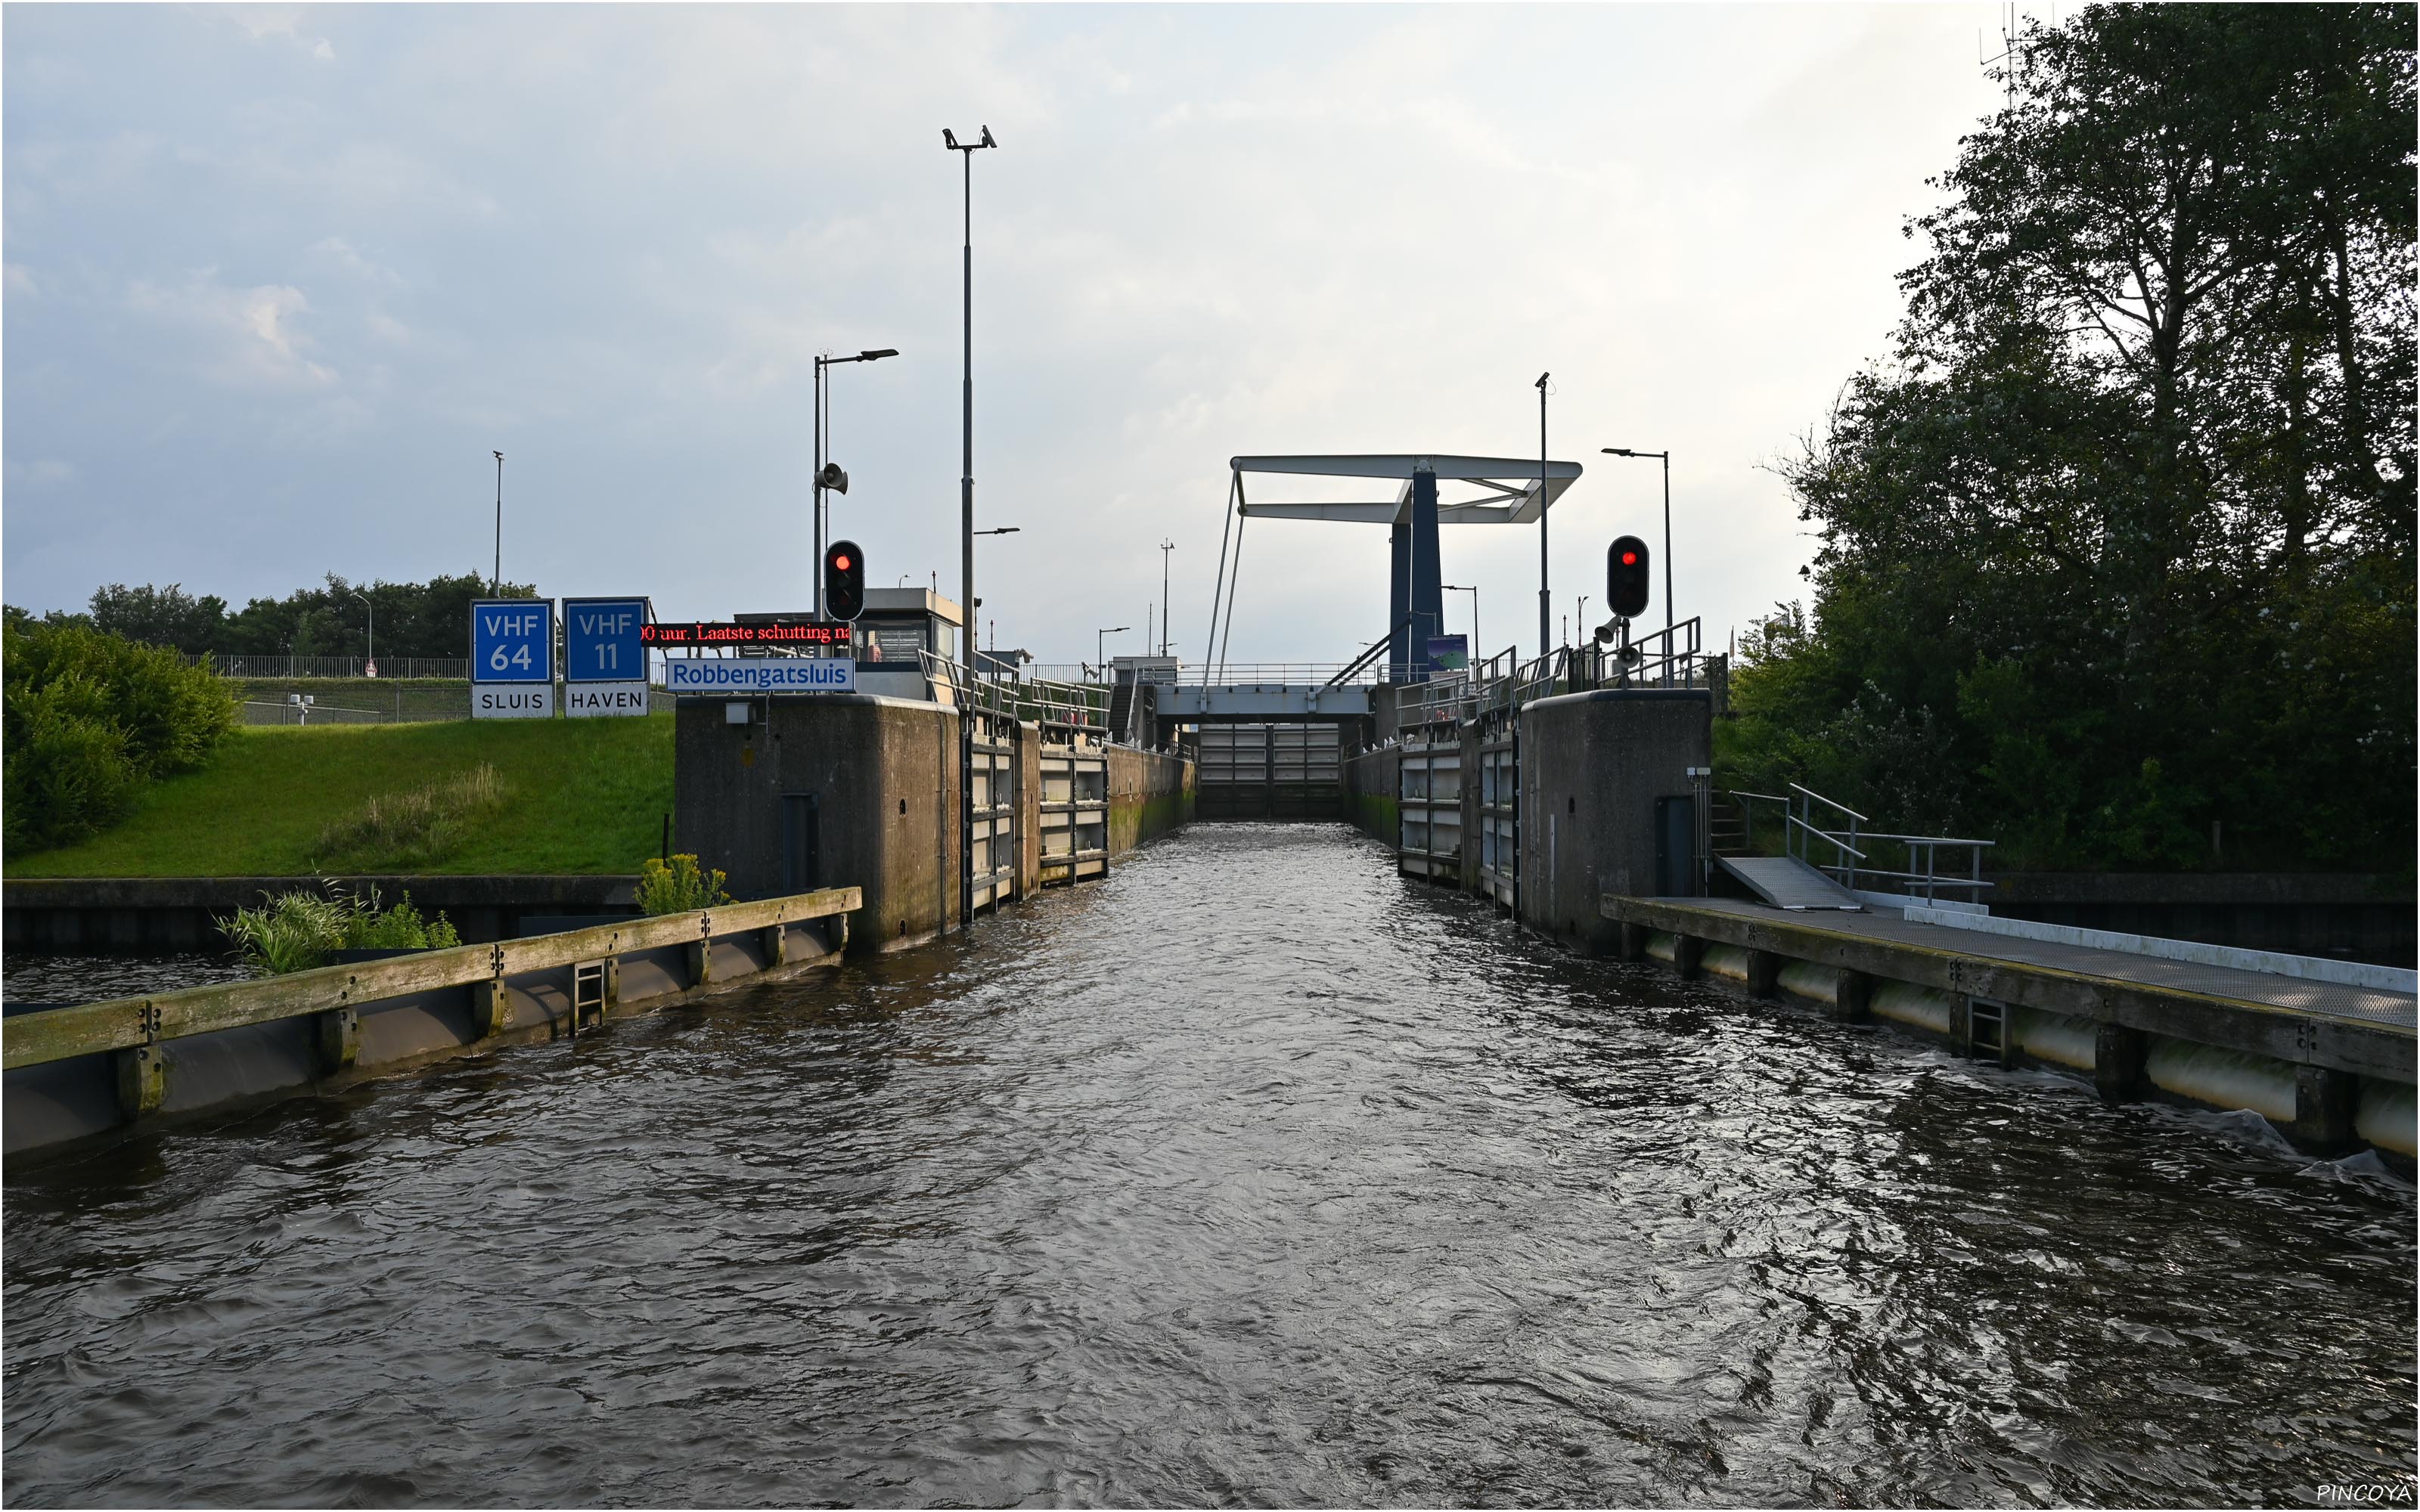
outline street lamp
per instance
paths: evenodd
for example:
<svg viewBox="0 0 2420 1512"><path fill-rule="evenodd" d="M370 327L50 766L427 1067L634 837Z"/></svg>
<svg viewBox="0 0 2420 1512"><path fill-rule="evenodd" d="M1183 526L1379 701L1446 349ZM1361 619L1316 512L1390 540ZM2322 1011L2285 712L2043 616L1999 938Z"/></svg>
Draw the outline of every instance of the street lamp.
<svg viewBox="0 0 2420 1512"><path fill-rule="evenodd" d="M1473 621L1471 655L1475 656L1481 655L1481 644L1479 632L1478 586L1441 584L1443 590L1470 592L1473 595Z"/></svg>
<svg viewBox="0 0 2420 1512"><path fill-rule="evenodd" d="M1106 674L1105 645L1106 635L1109 633L1122 633L1130 629L1131 625L1112 627L1099 630L1096 634L1096 669Z"/></svg>
<svg viewBox="0 0 2420 1512"><path fill-rule="evenodd" d="M364 602L368 612L367 653L368 675L375 676L375 617L374 605L365 594L354 590L350 594Z"/></svg>
<svg viewBox="0 0 2420 1512"><path fill-rule="evenodd" d="M974 535L996 535L1020 532L1021 528L1014 527L1003 527L974 532Z"/></svg>
<svg viewBox="0 0 2420 1512"><path fill-rule="evenodd" d="M986 124L983 126L979 141L962 145L946 127L942 133L946 148L961 153L963 172L962 326L963 337L962 433L962 596L969 632L960 641L967 685L973 686L976 650L971 620L975 611L972 451L971 311L971 152L997 147ZM970 933L972 913L972 812L971 783L973 720L963 717L959 720L961 739L961 930Z"/></svg>
<svg viewBox="0 0 2420 1512"><path fill-rule="evenodd" d="M504 455L499 449L492 453L496 463L495 547L495 560L493 573L491 577L491 597L500 596L501 566L501 484Z"/></svg>
<svg viewBox="0 0 2420 1512"><path fill-rule="evenodd" d="M1664 550L1667 582L1667 632L1672 628L1674 621L1669 487L1669 453L1608 447L1602 449L1605 454L1626 457L1660 459L1663 467L1664 506Z"/></svg>
<svg viewBox="0 0 2420 1512"><path fill-rule="evenodd" d="M1164 657L1168 655L1169 611L1169 573L1170 554L1173 548L1173 542L1164 539L1159 548L1163 553L1163 603L1161 607L1161 628L1162 640L1156 654Z"/></svg>
<svg viewBox="0 0 2420 1512"><path fill-rule="evenodd" d="M820 353L814 358L814 456L812 485L813 529L815 568L810 573L814 582L814 613L820 619L824 610L821 563L828 537L826 490L846 493L846 473L827 461L824 453L829 432L827 367L843 363L876 361L899 355L896 349L865 350L853 357L831 357Z"/></svg>

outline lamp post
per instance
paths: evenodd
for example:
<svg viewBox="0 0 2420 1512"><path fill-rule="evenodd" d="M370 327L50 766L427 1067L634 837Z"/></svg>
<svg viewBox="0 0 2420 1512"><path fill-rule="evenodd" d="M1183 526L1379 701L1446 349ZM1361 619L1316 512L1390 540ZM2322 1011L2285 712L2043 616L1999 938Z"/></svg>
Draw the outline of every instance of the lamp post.
<svg viewBox="0 0 2420 1512"><path fill-rule="evenodd" d="M829 391L826 368L843 363L876 361L898 355L897 349L867 349L853 357L832 357L818 353L814 360L814 453L812 485L814 565L811 570L814 612L820 620L824 610L821 563L828 537L826 490L846 493L846 474L829 465L824 452L829 433Z"/></svg>
<svg viewBox="0 0 2420 1512"><path fill-rule="evenodd" d="M1539 596L1541 659L1552 655L1549 638L1551 614L1549 586L1547 516L1548 507L1547 457L1547 387L1551 373L1543 373L1535 385L1540 394L1541 438L1541 491L1540 503L1541 550L1541 582Z"/></svg>
<svg viewBox="0 0 2420 1512"><path fill-rule="evenodd" d="M1169 573L1170 554L1173 548L1172 541L1164 539L1159 548L1163 553L1163 602L1161 608L1161 640L1156 654L1163 657L1168 655L1169 613Z"/></svg>
<svg viewBox="0 0 2420 1512"><path fill-rule="evenodd" d="M1101 629L1096 632L1096 669L1106 676L1105 643L1106 635L1109 633L1122 633L1130 629L1129 625Z"/></svg>
<svg viewBox="0 0 2420 1512"><path fill-rule="evenodd" d="M973 532L977 535L996 535L1020 532L1021 528L1014 527L1004 527Z"/></svg>
<svg viewBox="0 0 2420 1512"><path fill-rule="evenodd" d="M1637 458L1652 457L1661 460L1663 471L1664 509L1664 553L1667 581L1667 632L1673 627L1674 620L1669 486L1669 453L1608 447L1601 450L1606 455Z"/></svg>
<svg viewBox="0 0 2420 1512"><path fill-rule="evenodd" d="M375 676L375 615L374 605L365 594L354 590L350 595L364 602L368 614L367 645L366 660L369 669L368 675Z"/></svg>
<svg viewBox="0 0 2420 1512"><path fill-rule="evenodd" d="M491 577L491 597L500 595L501 571L501 484L504 455L499 449L492 452L496 464L495 539L495 556L493 573Z"/></svg>
<svg viewBox="0 0 2420 1512"><path fill-rule="evenodd" d="M942 132L946 149L961 152L963 172L962 323L963 352L962 413L962 597L970 633L975 610L972 450L971 314L971 153L998 146L985 124L977 142L962 145L946 127ZM970 932L972 910L972 809L971 804L972 719L961 717L961 930ZM962 657L969 686L973 683L975 644L972 633L961 638Z"/></svg>
<svg viewBox="0 0 2420 1512"><path fill-rule="evenodd" d="M1441 587L1447 591L1464 591L1473 594L1473 625L1471 639L1471 652L1474 656L1480 655L1481 650L1479 629L1478 589L1476 585L1463 585L1442 584Z"/></svg>

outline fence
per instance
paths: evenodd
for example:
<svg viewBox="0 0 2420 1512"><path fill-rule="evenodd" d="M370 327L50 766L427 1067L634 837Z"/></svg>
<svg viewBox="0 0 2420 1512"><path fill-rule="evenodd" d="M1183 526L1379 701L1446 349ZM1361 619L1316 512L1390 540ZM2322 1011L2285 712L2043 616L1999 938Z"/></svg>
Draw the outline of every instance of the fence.
<svg viewBox="0 0 2420 1512"><path fill-rule="evenodd" d="M358 681L334 688L320 679L316 692L311 679L272 680L245 687L239 715L243 724L252 725L411 723L466 719L472 717L470 687L409 687L381 678L376 682ZM650 713L665 713L675 708L675 697L659 688L649 689ZM309 706L299 706L292 702L297 694L315 700Z"/></svg>
<svg viewBox="0 0 2420 1512"><path fill-rule="evenodd" d="M250 656L211 653L186 656L190 665L206 665L227 678L243 680L314 678L361 679L369 676L369 658L342 656ZM379 657L375 662L379 680L468 680L468 657Z"/></svg>

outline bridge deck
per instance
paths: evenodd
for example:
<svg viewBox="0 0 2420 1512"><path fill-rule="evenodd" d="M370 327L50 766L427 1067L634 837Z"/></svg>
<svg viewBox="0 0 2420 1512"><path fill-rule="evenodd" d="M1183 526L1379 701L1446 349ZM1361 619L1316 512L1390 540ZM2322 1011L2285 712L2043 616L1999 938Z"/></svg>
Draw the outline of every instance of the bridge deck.
<svg viewBox="0 0 2420 1512"><path fill-rule="evenodd" d="M1606 895L1600 911L1610 919L2024 1006L2215 1042L2286 1058L2411 1080L2414 1072L2414 995L2076 945L1979 933L1902 918L1885 912L1808 914L1787 912L1754 902L1710 898L1637 898Z"/></svg>

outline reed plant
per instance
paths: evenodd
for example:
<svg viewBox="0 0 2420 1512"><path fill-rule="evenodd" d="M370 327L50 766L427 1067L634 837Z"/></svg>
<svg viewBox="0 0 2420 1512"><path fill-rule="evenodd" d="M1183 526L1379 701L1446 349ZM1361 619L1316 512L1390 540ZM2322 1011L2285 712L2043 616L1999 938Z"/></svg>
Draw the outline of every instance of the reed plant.
<svg viewBox="0 0 2420 1512"><path fill-rule="evenodd" d="M271 976L309 969L327 964L328 957L337 950L446 949L462 944L458 933L441 910L433 919L423 918L406 891L397 904L384 907L375 887L361 894L348 893L332 886L320 892L301 887L274 897L265 894L259 908L240 908L221 929L259 976Z"/></svg>

